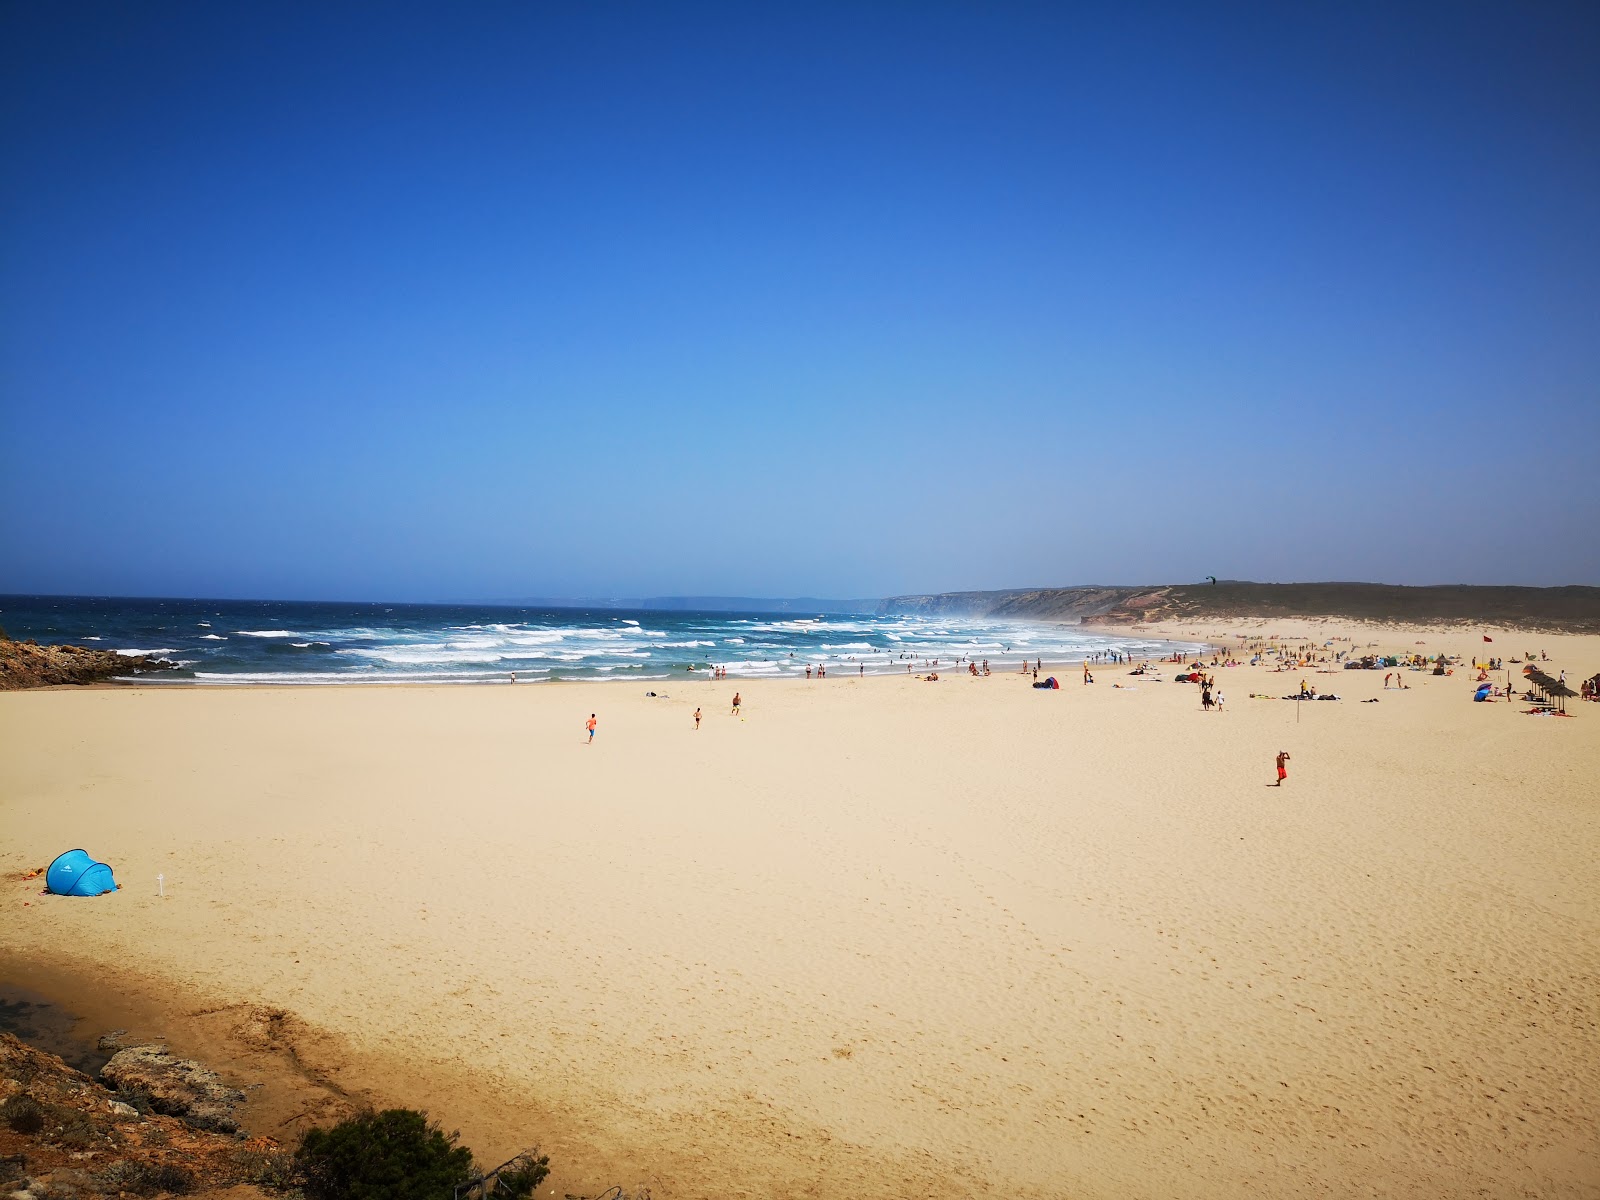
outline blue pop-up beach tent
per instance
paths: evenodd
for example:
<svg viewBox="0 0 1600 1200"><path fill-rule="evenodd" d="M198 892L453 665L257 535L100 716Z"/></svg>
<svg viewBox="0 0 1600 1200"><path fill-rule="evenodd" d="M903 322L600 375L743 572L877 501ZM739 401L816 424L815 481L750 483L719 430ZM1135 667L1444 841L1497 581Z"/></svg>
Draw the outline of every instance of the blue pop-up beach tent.
<svg viewBox="0 0 1600 1200"><path fill-rule="evenodd" d="M49 893L66 896L98 896L118 889L110 865L95 861L85 850L78 848L59 855L48 867L46 873L46 886Z"/></svg>

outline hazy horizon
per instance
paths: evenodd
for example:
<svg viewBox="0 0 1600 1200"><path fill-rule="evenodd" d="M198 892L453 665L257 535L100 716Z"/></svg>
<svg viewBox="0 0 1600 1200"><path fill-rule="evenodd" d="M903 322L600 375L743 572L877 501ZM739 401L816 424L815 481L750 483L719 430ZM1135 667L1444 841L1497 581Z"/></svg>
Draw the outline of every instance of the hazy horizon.
<svg viewBox="0 0 1600 1200"><path fill-rule="evenodd" d="M0 590L31 593L202 596L876 596L1001 589L1050 578L1332 580L1527 585L1600 584L1600 502L1591 459L1600 438L1600 9L1592 5L1153 9L681 6L287 8L257 3L89 4L6 7L0 139L10 182L0 259Z"/></svg>
<svg viewBox="0 0 1600 1200"><path fill-rule="evenodd" d="M196 601L363 605L394 604L425 607L554 607L633 607L654 611L694 611L682 601L699 600L714 602L710 611L744 611L722 605L743 599L757 604L806 601L829 603L879 602L902 597L954 594L973 594L1068 590L1078 588L1154 588L1204 585L1207 580L1185 581L1168 580L1147 582L1035 584L986 588L966 588L832 596L686 593L648 596L601 594L561 596L541 595L502 597L441 596L437 597L363 595L353 596L180 595L173 593L124 594L105 592L0 592L0 613L7 599L102 599L122 601ZM1539 588L1594 587L1599 585L1576 583L1537 585L1524 584L1436 582L1417 584L1401 584L1372 580L1244 580L1224 578L1218 583L1310 586L1361 585L1428 588L1433 587ZM672 602L672 608L653 610L650 602Z"/></svg>

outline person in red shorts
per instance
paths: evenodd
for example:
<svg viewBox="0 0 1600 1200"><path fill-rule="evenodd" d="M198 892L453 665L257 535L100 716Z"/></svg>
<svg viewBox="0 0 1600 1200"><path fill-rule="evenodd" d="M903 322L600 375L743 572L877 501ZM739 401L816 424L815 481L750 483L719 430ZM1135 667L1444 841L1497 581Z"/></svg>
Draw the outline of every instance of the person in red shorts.
<svg viewBox="0 0 1600 1200"><path fill-rule="evenodd" d="M1287 775L1286 764L1290 759L1290 755L1284 751L1279 751L1276 757L1276 764L1278 780L1275 786L1281 787L1283 782Z"/></svg>

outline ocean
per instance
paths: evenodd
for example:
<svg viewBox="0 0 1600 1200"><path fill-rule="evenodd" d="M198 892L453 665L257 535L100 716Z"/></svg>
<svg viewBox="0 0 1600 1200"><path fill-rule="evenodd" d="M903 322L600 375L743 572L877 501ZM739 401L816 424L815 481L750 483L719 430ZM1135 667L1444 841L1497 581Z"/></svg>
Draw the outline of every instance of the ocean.
<svg viewBox="0 0 1600 1200"><path fill-rule="evenodd" d="M1108 650L1154 659L1195 645L1080 631L1076 626L925 616L805 613L748 613L455 605L0 596L0 625L11 637L157 656L180 664L178 670L139 676L142 683L249 684L502 683L565 680L655 682L720 665L729 678L804 677L806 667L825 666L832 675L903 673L937 657L946 668L962 657L1015 671L1022 658L1060 664Z"/></svg>

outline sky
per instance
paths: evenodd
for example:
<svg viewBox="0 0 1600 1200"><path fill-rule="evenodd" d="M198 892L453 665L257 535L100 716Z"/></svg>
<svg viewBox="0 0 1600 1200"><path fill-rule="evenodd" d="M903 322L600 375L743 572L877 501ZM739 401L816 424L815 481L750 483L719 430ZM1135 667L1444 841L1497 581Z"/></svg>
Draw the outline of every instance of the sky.
<svg viewBox="0 0 1600 1200"><path fill-rule="evenodd" d="M390 600L680 594L871 596L943 590L1224 579L1600 584L1600 5L1578 4L1004 4L53 3L4 1L0 34L0 592Z"/></svg>

